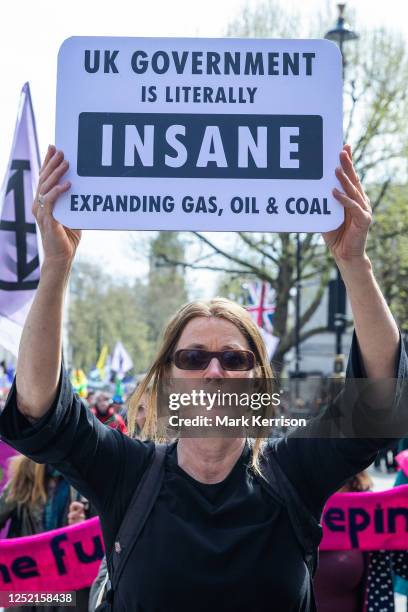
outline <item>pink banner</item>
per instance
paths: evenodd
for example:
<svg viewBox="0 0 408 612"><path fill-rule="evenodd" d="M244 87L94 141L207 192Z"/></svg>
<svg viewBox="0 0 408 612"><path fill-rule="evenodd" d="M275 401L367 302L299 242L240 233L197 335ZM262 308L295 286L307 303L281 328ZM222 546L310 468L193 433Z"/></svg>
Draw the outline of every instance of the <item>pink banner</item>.
<svg viewBox="0 0 408 612"><path fill-rule="evenodd" d="M396 550L408 548L408 484L381 492L349 493L339 493L332 496L326 504L322 521L323 527L323 538L320 548L322 550L346 550L354 548L365 550Z"/></svg>
<svg viewBox="0 0 408 612"><path fill-rule="evenodd" d="M70 591L79 589L90 585L96 576L104 553L103 543L98 516L78 524L32 536L10 539L0 541L0 591Z"/></svg>
<svg viewBox="0 0 408 612"><path fill-rule="evenodd" d="M76 590L90 585L98 572L100 561L104 553L102 536L100 530L99 519L96 517L78 524L32 536L0 541L0 591L67 591ZM408 484L378 493L342 493L332 496L326 505L322 521L324 534L320 549L325 550L346 550L354 548L365 550L395 550L408 548Z"/></svg>

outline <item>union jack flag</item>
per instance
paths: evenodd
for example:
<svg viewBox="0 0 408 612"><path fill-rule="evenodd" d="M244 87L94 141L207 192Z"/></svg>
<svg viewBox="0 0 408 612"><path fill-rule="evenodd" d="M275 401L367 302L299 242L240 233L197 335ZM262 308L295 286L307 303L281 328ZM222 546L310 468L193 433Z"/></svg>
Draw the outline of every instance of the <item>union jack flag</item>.
<svg viewBox="0 0 408 612"><path fill-rule="evenodd" d="M257 281L255 282L247 283L245 287L248 293L248 305L245 307L259 327L270 333L273 331L273 321L275 310L275 305L276 293L269 283L262 281Z"/></svg>

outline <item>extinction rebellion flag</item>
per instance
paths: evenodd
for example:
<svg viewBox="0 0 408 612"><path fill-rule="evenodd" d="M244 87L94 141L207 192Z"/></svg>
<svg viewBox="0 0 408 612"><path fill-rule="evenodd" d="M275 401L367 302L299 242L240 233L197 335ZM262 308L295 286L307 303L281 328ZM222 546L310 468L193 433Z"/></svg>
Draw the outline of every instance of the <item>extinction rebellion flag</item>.
<svg viewBox="0 0 408 612"><path fill-rule="evenodd" d="M10 158L5 179L0 196L0 345L16 355L23 325L36 289L39 283L40 267L36 224L31 209L39 174L40 162L34 115L28 82L22 89L18 114Z"/></svg>

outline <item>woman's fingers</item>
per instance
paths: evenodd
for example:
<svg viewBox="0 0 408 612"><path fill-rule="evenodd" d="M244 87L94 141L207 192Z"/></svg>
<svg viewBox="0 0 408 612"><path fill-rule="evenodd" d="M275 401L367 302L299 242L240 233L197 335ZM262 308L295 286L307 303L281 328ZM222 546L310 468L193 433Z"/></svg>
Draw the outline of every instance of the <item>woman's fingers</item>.
<svg viewBox="0 0 408 612"><path fill-rule="evenodd" d="M362 187L358 176L354 168L351 155L349 152L351 148L345 149L340 153L340 159L341 165L344 171L354 185Z"/></svg>
<svg viewBox="0 0 408 612"><path fill-rule="evenodd" d="M351 149L350 145L345 145L344 150L340 154L340 160L342 168L349 179L359 192L363 198L366 203L368 203L368 199L361 184L360 180L355 170L352 160L352 156Z"/></svg>
<svg viewBox="0 0 408 612"><path fill-rule="evenodd" d="M51 203L49 204L53 205L59 196L70 188L71 184L69 181L65 181L64 183L55 185L46 195L45 197L45 201Z"/></svg>
<svg viewBox="0 0 408 612"><path fill-rule="evenodd" d="M68 169L69 163L64 158L62 151L56 151L54 147L49 147L40 176L37 192L33 205L32 210L35 217L39 221L48 215L52 215L53 206L58 196L69 189L70 183L67 181L61 184L59 182Z"/></svg>
<svg viewBox="0 0 408 612"><path fill-rule="evenodd" d="M65 192L69 189L71 185L69 181L65 181L64 183L55 185L43 198L44 202L44 206L42 207L45 212L51 213L55 202L60 195Z"/></svg>
<svg viewBox="0 0 408 612"><path fill-rule="evenodd" d="M76 513L70 512L67 517L68 519L68 524L75 524L75 523L84 521L86 517L85 518L85 514L81 513L80 514Z"/></svg>
<svg viewBox="0 0 408 612"><path fill-rule="evenodd" d="M343 148L344 151L346 151L351 161L353 159L351 146L349 144L345 144Z"/></svg>
<svg viewBox="0 0 408 612"><path fill-rule="evenodd" d="M41 203L40 200L40 194L38 194L33 204L32 211L35 217L39 223L47 216L51 217L55 202L60 195L65 192L69 189L71 185L69 181L65 181L64 183L55 185L46 195L41 194Z"/></svg>
<svg viewBox="0 0 408 612"><path fill-rule="evenodd" d="M69 524L85 520L86 516L85 515L85 507L83 503L74 501L70 504L69 508L68 519Z"/></svg>
<svg viewBox="0 0 408 612"><path fill-rule="evenodd" d="M72 501L69 507L70 512L73 512L84 511L84 507L85 508L83 503L78 501Z"/></svg>
<svg viewBox="0 0 408 612"><path fill-rule="evenodd" d="M355 221L358 225L367 227L370 225L372 218L370 212L360 206L354 199L349 197L347 194L342 192L335 188L333 192L334 197L342 204L344 208L348 209L351 215Z"/></svg>
<svg viewBox="0 0 408 612"><path fill-rule="evenodd" d="M342 186L344 191L348 196L356 201L360 206L366 210L368 210L367 204L365 199L357 187L352 183L350 179L344 171L343 168L338 167L335 172L336 176L340 182Z"/></svg>
<svg viewBox="0 0 408 612"><path fill-rule="evenodd" d="M61 151L56 151L53 156L52 156L44 167L40 174L39 181L40 186L45 183L54 170L63 162L64 156Z"/></svg>
<svg viewBox="0 0 408 612"><path fill-rule="evenodd" d="M371 212L371 205L369 199L365 193L354 167L352 160L352 151L350 145L346 144L343 148L343 150L340 154L340 159L341 167L336 169L336 175L340 182L346 194L351 198L356 200L364 210Z"/></svg>
<svg viewBox="0 0 408 612"><path fill-rule="evenodd" d="M59 181L62 176L67 172L69 165L68 161L63 160L51 173L46 180L42 181L39 187L39 192L43 194L47 194Z"/></svg>
<svg viewBox="0 0 408 612"><path fill-rule="evenodd" d="M40 174L41 174L48 163L55 153L56 151L56 149L54 145L49 145L46 156L42 165L40 169Z"/></svg>

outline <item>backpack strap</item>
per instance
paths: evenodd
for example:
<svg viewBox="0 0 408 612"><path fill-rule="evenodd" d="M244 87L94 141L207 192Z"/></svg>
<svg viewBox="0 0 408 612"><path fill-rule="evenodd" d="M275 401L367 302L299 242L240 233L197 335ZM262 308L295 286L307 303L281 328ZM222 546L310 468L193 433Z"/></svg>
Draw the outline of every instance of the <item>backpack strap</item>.
<svg viewBox="0 0 408 612"><path fill-rule="evenodd" d="M151 462L135 491L117 534L108 562L111 587L114 591L117 587L119 580L128 558L147 520L159 493L162 484L164 473L164 460L166 455L167 445L156 445Z"/></svg>
<svg viewBox="0 0 408 612"><path fill-rule="evenodd" d="M301 548L311 577L313 577L317 568L318 560L318 549L322 536L322 528L311 512L306 507L300 498L296 490L280 466L277 460L272 446L270 446L267 455L267 460L262 461L262 472L266 482L262 483L271 495L276 496L276 492L287 510L289 515L290 521L296 537Z"/></svg>

